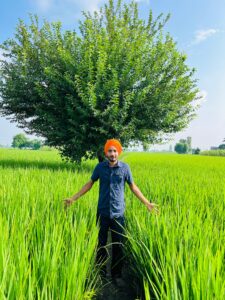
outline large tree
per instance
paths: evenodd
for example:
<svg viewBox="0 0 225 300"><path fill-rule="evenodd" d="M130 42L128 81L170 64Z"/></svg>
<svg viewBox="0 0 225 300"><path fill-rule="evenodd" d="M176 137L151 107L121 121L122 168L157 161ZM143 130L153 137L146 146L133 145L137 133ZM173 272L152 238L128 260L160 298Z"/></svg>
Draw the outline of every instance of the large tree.
<svg viewBox="0 0 225 300"><path fill-rule="evenodd" d="M63 31L60 22L52 23L45 21L40 25L37 16L31 16L30 26L20 20L16 30L15 37L6 41L2 45L6 58L2 63L1 70L0 90L1 96L0 108L2 115L18 123L20 128L24 129L26 133L39 135L45 138L48 145L57 147L63 156L74 161L81 161L81 158L95 157L108 138L118 138L124 146L128 146L129 142L155 143L163 140L167 134L176 132L186 127L196 114L193 103L197 98L198 89L194 77L194 70L186 64L186 55L178 51L176 43L168 33L164 34L164 25L170 17L161 14L154 21L151 9L147 21L140 19L138 13L138 4L133 1L128 4L124 4L119 0L116 5L112 0L92 15L88 12L83 12L84 20L79 22L79 34L70 30Z"/></svg>

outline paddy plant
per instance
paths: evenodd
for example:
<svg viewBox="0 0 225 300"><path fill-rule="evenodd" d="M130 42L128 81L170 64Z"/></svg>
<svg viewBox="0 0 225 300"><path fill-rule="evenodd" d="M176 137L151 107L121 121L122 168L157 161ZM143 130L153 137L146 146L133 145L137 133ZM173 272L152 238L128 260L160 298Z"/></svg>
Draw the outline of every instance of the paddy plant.
<svg viewBox="0 0 225 300"><path fill-rule="evenodd" d="M128 242L126 249L133 271L143 288L145 299L225 299L225 269L224 265L225 253L225 180L224 174L225 170L225 163L224 158L183 155L136 154L136 156L129 156L127 160L134 172L135 181L142 189L144 193L149 199L160 204L160 216L149 214L145 208L129 194L129 207L127 211L128 226L127 231Z"/></svg>
<svg viewBox="0 0 225 300"><path fill-rule="evenodd" d="M70 165L62 163L57 153L28 151L1 151L0 180L0 228L1 232L0 255L0 299L92 299L97 290L98 274L95 264L95 258L98 230L95 223L95 216L92 212L95 206L93 191L69 210L64 211L62 199L76 191L88 178L89 174L86 170L80 171Z"/></svg>
<svg viewBox="0 0 225 300"><path fill-rule="evenodd" d="M77 192L90 178L97 161L84 161L80 166L62 161L57 151L43 151L0 149L0 230L1 234L0 249L0 299L77 299L94 299L101 287L99 279L99 271L95 263L98 234L96 223L96 215L99 183L95 184L92 189L65 211L63 205L63 200ZM124 153L118 158L129 164L135 182L149 201L159 204L160 214L154 215L134 196L127 185L125 189L126 217L126 235L125 254L137 283L142 289L142 299L195 300L225 300L225 176L225 161L223 157L149 153Z"/></svg>

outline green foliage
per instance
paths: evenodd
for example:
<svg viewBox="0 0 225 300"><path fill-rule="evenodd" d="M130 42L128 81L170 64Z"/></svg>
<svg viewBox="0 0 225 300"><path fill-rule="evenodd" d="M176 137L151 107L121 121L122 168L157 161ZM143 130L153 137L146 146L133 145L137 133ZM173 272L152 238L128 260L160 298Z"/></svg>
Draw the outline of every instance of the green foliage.
<svg viewBox="0 0 225 300"><path fill-rule="evenodd" d="M40 140L36 139L32 140L30 142L30 147L35 150L37 150L41 148L42 142Z"/></svg>
<svg viewBox="0 0 225 300"><path fill-rule="evenodd" d="M50 23L45 20L41 26L37 16L31 16L31 25L26 25L21 19L17 27L15 37L4 42L2 46L7 59L2 62L1 72L0 89L1 96L0 109L3 116L9 116L30 134L34 133L45 138L48 145L56 147L65 158L78 161L84 158L93 158L108 138L118 138L126 148L130 141L152 143L162 141L166 134L179 131L187 125L195 116L195 109L192 104L197 98L196 79L192 78L195 70L188 67L186 63L186 55L178 51L176 44L170 35L163 33L163 28L169 17L161 14L154 20L150 10L147 22L139 18L137 2L133 1L127 5L118 0L116 7L113 0L109 0L100 10L93 15L84 12L84 21L80 22L80 36L74 31L62 31L60 22Z"/></svg>
<svg viewBox="0 0 225 300"><path fill-rule="evenodd" d="M224 225L225 207L224 183L225 161L222 157L210 157L187 155L181 157L180 155L152 154L141 153L126 156L126 162L130 165L134 179L145 196L152 202L159 204L160 212L158 216L147 211L145 206L129 191L126 197L127 201L126 219L127 223L127 239L126 252L128 259L128 264L136 276L135 282L140 284L143 288L143 296L139 299L176 300L206 300L216 299L221 300L225 299L225 266L224 262L225 254L225 229Z"/></svg>
<svg viewBox="0 0 225 300"><path fill-rule="evenodd" d="M30 140L23 134L18 134L13 137L12 147L15 148L21 148L19 149L26 148L30 148L36 150L40 149L42 145L42 141L38 140L39 139Z"/></svg>
<svg viewBox="0 0 225 300"><path fill-rule="evenodd" d="M225 144L220 144L218 148L221 150L225 150Z"/></svg>
<svg viewBox="0 0 225 300"><path fill-rule="evenodd" d="M208 150L204 151L200 151L202 152L200 153L201 155L214 156L225 156L225 150Z"/></svg>
<svg viewBox="0 0 225 300"><path fill-rule="evenodd" d="M12 147L15 148L22 148L26 147L26 146L28 142L28 141L27 137L23 134L18 134L13 137Z"/></svg>
<svg viewBox="0 0 225 300"><path fill-rule="evenodd" d="M62 199L74 194L89 177L87 170L94 167L93 162L88 165L86 171L83 163L83 170L78 170L74 165L62 162L57 152L0 149L0 165L5 167L0 169L1 188L0 193L1 198L0 205L0 229L1 233L0 252L0 299L42 300L46 299L75 300L94 299L94 295L98 290L98 272L95 262L95 256L98 237L95 215L93 211L96 207L96 187L78 203L65 212L63 208Z"/></svg>
<svg viewBox="0 0 225 300"><path fill-rule="evenodd" d="M1 166L0 175L1 184L0 195L0 230L1 234L0 257L1 299L38 299L83 300L89 297L93 299L99 288L98 273L94 261L98 239L98 229L95 222L95 211L97 207L98 183L65 213L62 206L62 199L74 194L89 179L96 161L83 162L81 166L62 162L57 152L0 149ZM144 295L140 299L209 300L225 300L225 263L224 192L225 159L221 157L209 157L189 155L153 154L139 153L133 154L125 153L120 158L130 165L135 181L149 201L159 204L160 215L152 215L134 195L127 186L125 190L127 236L125 249L129 266L135 276L135 283L142 285Z"/></svg>
<svg viewBox="0 0 225 300"><path fill-rule="evenodd" d="M178 144L177 142L174 148L174 149L177 153L182 154L187 153L187 145L188 144L184 143L179 142Z"/></svg>
<svg viewBox="0 0 225 300"><path fill-rule="evenodd" d="M192 153L195 154L200 154L200 150L201 152L200 148L195 148L197 149L192 149Z"/></svg>

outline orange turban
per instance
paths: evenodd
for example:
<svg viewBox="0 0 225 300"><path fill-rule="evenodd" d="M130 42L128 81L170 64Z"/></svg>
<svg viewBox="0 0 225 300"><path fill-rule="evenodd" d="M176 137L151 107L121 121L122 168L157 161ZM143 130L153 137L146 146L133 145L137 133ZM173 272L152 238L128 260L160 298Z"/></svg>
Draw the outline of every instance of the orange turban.
<svg viewBox="0 0 225 300"><path fill-rule="evenodd" d="M108 149L112 146L113 146L117 149L119 156L122 151L122 147L120 143L117 139L110 139L105 143L104 150L105 154L107 153Z"/></svg>

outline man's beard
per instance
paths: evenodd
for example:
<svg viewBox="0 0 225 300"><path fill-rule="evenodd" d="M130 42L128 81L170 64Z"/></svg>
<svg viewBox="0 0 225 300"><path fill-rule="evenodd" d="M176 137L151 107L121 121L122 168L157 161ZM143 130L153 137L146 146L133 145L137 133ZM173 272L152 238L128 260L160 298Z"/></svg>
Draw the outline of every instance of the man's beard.
<svg viewBox="0 0 225 300"><path fill-rule="evenodd" d="M116 159L116 157L109 157L108 159L111 161L115 161Z"/></svg>

